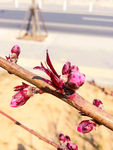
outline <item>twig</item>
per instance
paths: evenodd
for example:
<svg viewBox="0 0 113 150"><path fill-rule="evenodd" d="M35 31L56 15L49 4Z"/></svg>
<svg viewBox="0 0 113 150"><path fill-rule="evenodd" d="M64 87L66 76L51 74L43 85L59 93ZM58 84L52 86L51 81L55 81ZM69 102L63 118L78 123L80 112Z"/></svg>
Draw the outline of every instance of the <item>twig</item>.
<svg viewBox="0 0 113 150"><path fill-rule="evenodd" d="M96 83L94 80L90 80L92 81L88 81L89 84L94 86L101 90L103 92L104 92L105 95L108 95L113 96L112 94L112 90L111 93L107 92L107 90L105 88L98 85Z"/></svg>
<svg viewBox="0 0 113 150"><path fill-rule="evenodd" d="M59 145L52 141L51 141L48 139L40 135L40 134L33 130L24 125L16 120L12 117L0 110L0 113L4 116L11 120L12 121L17 125L21 127L30 133L37 137L41 140L55 147L56 148L60 147L59 146Z"/></svg>
<svg viewBox="0 0 113 150"><path fill-rule="evenodd" d="M8 71L25 80L32 84L41 89L45 92L52 94L57 97L69 104L73 107L77 109L86 115L92 118L97 122L107 127L112 130L113 130L113 116L103 110L100 109L88 102L83 98L80 95L76 94L76 98L72 100L73 99L70 99L66 98L66 96L57 92L53 87L44 82L42 78L33 73L29 72L31 71L26 70L18 65L10 62L1 57L0 58L0 67L1 67Z"/></svg>

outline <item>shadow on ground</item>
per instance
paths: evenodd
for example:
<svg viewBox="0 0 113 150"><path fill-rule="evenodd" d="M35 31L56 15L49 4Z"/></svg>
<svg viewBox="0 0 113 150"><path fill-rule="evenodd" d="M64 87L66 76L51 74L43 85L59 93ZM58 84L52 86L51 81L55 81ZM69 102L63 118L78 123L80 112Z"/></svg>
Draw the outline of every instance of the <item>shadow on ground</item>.
<svg viewBox="0 0 113 150"><path fill-rule="evenodd" d="M26 150L26 149L23 144L18 144L18 146L17 150Z"/></svg>

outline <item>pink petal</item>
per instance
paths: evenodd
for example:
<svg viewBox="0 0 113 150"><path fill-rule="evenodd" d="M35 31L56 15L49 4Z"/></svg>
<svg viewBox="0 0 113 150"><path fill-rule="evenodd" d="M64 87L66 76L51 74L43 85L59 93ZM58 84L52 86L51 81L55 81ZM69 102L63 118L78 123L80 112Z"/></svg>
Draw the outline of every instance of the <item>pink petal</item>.
<svg viewBox="0 0 113 150"><path fill-rule="evenodd" d="M20 53L20 49L19 45L14 45L11 50L11 53L15 53L17 56L18 57Z"/></svg>
<svg viewBox="0 0 113 150"><path fill-rule="evenodd" d="M64 143L65 142L65 138L64 134L60 133L59 136L59 141Z"/></svg>
<svg viewBox="0 0 113 150"><path fill-rule="evenodd" d="M78 150L78 146L74 143L70 142L66 144L68 145L67 146L69 150Z"/></svg>
<svg viewBox="0 0 113 150"><path fill-rule="evenodd" d="M102 101L98 100L99 99L94 99L93 101L93 105L94 105L100 109L103 109L103 105Z"/></svg>
<svg viewBox="0 0 113 150"><path fill-rule="evenodd" d="M65 141L69 142L71 140L69 136L67 135L65 135Z"/></svg>
<svg viewBox="0 0 113 150"><path fill-rule="evenodd" d="M77 72L73 72L73 73L69 75L68 82L67 82L69 87L72 89L76 89L80 87L85 81L85 75L81 73L76 71Z"/></svg>
<svg viewBox="0 0 113 150"><path fill-rule="evenodd" d="M80 125L77 127L77 131L82 133L82 129Z"/></svg>
<svg viewBox="0 0 113 150"><path fill-rule="evenodd" d="M75 72L80 70L79 69L78 66L74 65L72 66L71 67L71 72Z"/></svg>
<svg viewBox="0 0 113 150"><path fill-rule="evenodd" d="M96 123L92 121L88 120L83 120L79 125L77 128L78 132L82 133L86 134L84 133L89 133L90 132L96 127Z"/></svg>
<svg viewBox="0 0 113 150"><path fill-rule="evenodd" d="M69 74L71 70L70 71L71 67L71 63L70 62L66 62L63 67L62 70L62 75L68 75Z"/></svg>

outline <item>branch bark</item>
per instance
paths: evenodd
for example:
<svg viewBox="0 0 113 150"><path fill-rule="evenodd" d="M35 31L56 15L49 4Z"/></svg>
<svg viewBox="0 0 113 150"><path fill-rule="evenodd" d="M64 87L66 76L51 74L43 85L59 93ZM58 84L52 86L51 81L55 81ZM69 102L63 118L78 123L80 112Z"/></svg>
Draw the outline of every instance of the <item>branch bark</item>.
<svg viewBox="0 0 113 150"><path fill-rule="evenodd" d="M52 141L51 141L48 139L40 135L40 134L33 130L24 125L13 118L7 114L0 110L0 114L1 114L6 117L10 120L14 122L14 123L27 131L37 137L41 140L55 147L56 148L60 147L59 146L59 145Z"/></svg>
<svg viewBox="0 0 113 150"><path fill-rule="evenodd" d="M84 98L77 94L75 98L75 99L72 100L67 98L66 96L57 92L54 88L43 81L41 77L36 75L37 74L32 73L29 71L23 68L16 64L10 62L1 57L0 58L0 67L1 67L8 71L25 80L32 84L41 89L45 92L52 94L57 97L64 101L73 107L79 110L79 111L92 118L100 124L105 126L110 129L113 130L113 115L111 115L103 110L100 109L90 103L84 99Z"/></svg>

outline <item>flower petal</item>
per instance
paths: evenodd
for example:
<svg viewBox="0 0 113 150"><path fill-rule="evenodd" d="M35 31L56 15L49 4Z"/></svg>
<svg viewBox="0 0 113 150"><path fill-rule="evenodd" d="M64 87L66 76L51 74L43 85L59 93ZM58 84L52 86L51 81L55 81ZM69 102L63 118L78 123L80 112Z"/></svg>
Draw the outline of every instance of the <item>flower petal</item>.
<svg viewBox="0 0 113 150"><path fill-rule="evenodd" d="M70 62L66 62L63 67L62 70L62 75L68 75L70 73L71 69L71 63Z"/></svg>

